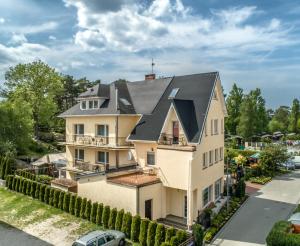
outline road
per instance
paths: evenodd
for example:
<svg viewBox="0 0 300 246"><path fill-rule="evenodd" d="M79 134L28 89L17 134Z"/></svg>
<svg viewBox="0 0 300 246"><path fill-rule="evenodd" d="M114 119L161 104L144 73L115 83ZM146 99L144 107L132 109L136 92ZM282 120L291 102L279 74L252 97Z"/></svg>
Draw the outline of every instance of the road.
<svg viewBox="0 0 300 246"><path fill-rule="evenodd" d="M52 245L39 239L20 230L7 224L4 222L0 221L0 246L18 246L22 245L23 246L50 246Z"/></svg>
<svg viewBox="0 0 300 246"><path fill-rule="evenodd" d="M258 246L265 245L265 240L274 223L279 220L286 220L296 207L299 201L300 197L299 189L300 185L300 170L295 171L295 172L275 178L261 189L255 193L251 195L245 203L219 233L214 241L210 245L231 246Z"/></svg>

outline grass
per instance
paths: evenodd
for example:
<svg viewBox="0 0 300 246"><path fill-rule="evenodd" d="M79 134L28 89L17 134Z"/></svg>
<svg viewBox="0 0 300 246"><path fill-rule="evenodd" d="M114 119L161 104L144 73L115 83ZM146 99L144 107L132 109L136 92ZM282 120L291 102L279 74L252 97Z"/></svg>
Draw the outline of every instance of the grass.
<svg viewBox="0 0 300 246"><path fill-rule="evenodd" d="M7 190L6 188L0 188L0 220L1 220L20 229L22 229L28 225L41 222L54 217L59 218L51 225L57 228L62 228L73 224L77 225L76 229L72 231L75 235L80 235L88 232L92 230L102 229L102 227L96 225L90 222L76 217L70 214L66 213L59 209L50 206L32 198L22 194Z"/></svg>

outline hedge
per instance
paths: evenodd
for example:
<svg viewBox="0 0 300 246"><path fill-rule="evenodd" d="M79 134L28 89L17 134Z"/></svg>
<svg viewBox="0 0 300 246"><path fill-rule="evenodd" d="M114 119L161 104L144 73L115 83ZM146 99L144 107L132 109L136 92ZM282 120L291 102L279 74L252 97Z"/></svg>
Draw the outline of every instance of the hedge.
<svg viewBox="0 0 300 246"><path fill-rule="evenodd" d="M157 223L153 221L150 221L148 228L147 235L147 246L154 246L155 242L155 235L156 231Z"/></svg>
<svg viewBox="0 0 300 246"><path fill-rule="evenodd" d="M101 202L99 205L98 203L97 212L96 219L96 223L97 225L101 225L102 223L103 206L103 205Z"/></svg>
<svg viewBox="0 0 300 246"><path fill-rule="evenodd" d="M203 245L204 233L202 226L199 224L194 224L192 228L193 233L193 237L195 245L196 246L201 246Z"/></svg>
<svg viewBox="0 0 300 246"><path fill-rule="evenodd" d="M83 198L82 201L80 211L80 218L83 218L84 220L85 216L85 210L87 202L87 198Z"/></svg>
<svg viewBox="0 0 300 246"><path fill-rule="evenodd" d="M71 194L70 198L69 209L69 213L73 215L75 214L75 206L76 196L75 194Z"/></svg>
<svg viewBox="0 0 300 246"><path fill-rule="evenodd" d="M23 185L24 179L22 178L20 178L20 184L19 182L18 192L22 192Z"/></svg>
<svg viewBox="0 0 300 246"><path fill-rule="evenodd" d="M131 229L131 233L130 238L133 242L138 242L139 236L140 227L141 221L141 217L139 215L135 215L132 219Z"/></svg>
<svg viewBox="0 0 300 246"><path fill-rule="evenodd" d="M55 189L54 188L50 188L49 199L49 205L54 206L53 199L54 201L54 193Z"/></svg>
<svg viewBox="0 0 300 246"><path fill-rule="evenodd" d="M110 215L108 225L109 229L110 229L114 230L115 228L116 218L117 214L117 210L118 209L114 208L110 211Z"/></svg>
<svg viewBox="0 0 300 246"><path fill-rule="evenodd" d="M84 215L84 218L89 220L90 218L91 209L92 205L91 200L88 200L86 204Z"/></svg>
<svg viewBox="0 0 300 246"><path fill-rule="evenodd" d="M169 227L166 232L165 241L165 242L170 243L172 237L175 236L176 232L177 231L173 228L175 227Z"/></svg>
<svg viewBox="0 0 300 246"><path fill-rule="evenodd" d="M5 180L6 180L7 176L8 176L12 174L12 165L14 162L14 160L6 156L0 156L0 179ZM13 182L13 178L9 178L7 179L10 183L11 181L11 186Z"/></svg>
<svg viewBox="0 0 300 246"><path fill-rule="evenodd" d="M32 180L31 187L30 196L33 198L35 198L35 194L37 185L37 182L33 181Z"/></svg>
<svg viewBox="0 0 300 246"><path fill-rule="evenodd" d="M69 212L70 197L70 193L68 192L64 192L63 205L63 209L65 212Z"/></svg>
<svg viewBox="0 0 300 246"><path fill-rule="evenodd" d="M149 219L143 219L141 220L140 231L139 238L139 242L141 245L142 246L146 246L147 244L147 234L149 222L150 222Z"/></svg>
<svg viewBox="0 0 300 246"><path fill-rule="evenodd" d="M39 199L40 201L44 202L44 198L46 186L47 185L43 184L40 186Z"/></svg>
<svg viewBox="0 0 300 246"><path fill-rule="evenodd" d="M59 199L60 191L57 189L54 190L53 201L53 206L57 208L58 208Z"/></svg>
<svg viewBox="0 0 300 246"><path fill-rule="evenodd" d="M122 226L123 219L124 213L124 209L120 209L122 210L118 211L116 219L115 229L119 231L121 230Z"/></svg>
<svg viewBox="0 0 300 246"><path fill-rule="evenodd" d="M130 237L131 229L132 216L130 212L128 212L124 214L123 219L121 231L129 238Z"/></svg>
<svg viewBox="0 0 300 246"><path fill-rule="evenodd" d="M244 180L243 178L236 184L235 197L242 198L245 196L246 185Z"/></svg>
<svg viewBox="0 0 300 246"><path fill-rule="evenodd" d="M94 202L92 205L90 216L90 221L94 223L96 223L97 210L98 204L97 202Z"/></svg>
<svg viewBox="0 0 300 246"><path fill-rule="evenodd" d="M63 210L64 195L66 193L64 191L60 191L59 198L58 208L62 210Z"/></svg>
<svg viewBox="0 0 300 246"><path fill-rule="evenodd" d="M80 212L81 208L82 198L79 196L76 197L75 206L74 213L76 217L80 217Z"/></svg>
<svg viewBox="0 0 300 246"><path fill-rule="evenodd" d="M104 228L108 228L108 224L110 212L110 206L105 206L103 210L102 221Z"/></svg>
<svg viewBox="0 0 300 246"><path fill-rule="evenodd" d="M160 224L158 224L156 228L155 239L155 244L153 245L157 246L160 246L165 239L165 229L164 225Z"/></svg>
<svg viewBox="0 0 300 246"><path fill-rule="evenodd" d="M49 186L47 186L45 190L44 198L44 202L48 204L49 204L50 194L51 187Z"/></svg>
<svg viewBox="0 0 300 246"><path fill-rule="evenodd" d="M290 232L291 228L291 223L287 221L280 221L276 223L275 224L269 233L266 239L267 245L270 246L299 246L300 244L300 234L295 234Z"/></svg>
<svg viewBox="0 0 300 246"><path fill-rule="evenodd" d="M25 196L26 195L27 185L27 183L30 181L25 179L23 183L22 192Z"/></svg>
<svg viewBox="0 0 300 246"><path fill-rule="evenodd" d="M26 195L28 195L28 197L31 193L31 188L32 180L28 180L27 183L26 191Z"/></svg>
<svg viewBox="0 0 300 246"><path fill-rule="evenodd" d="M170 241L170 245L172 246L176 246L180 245L180 240L177 236L173 236Z"/></svg>

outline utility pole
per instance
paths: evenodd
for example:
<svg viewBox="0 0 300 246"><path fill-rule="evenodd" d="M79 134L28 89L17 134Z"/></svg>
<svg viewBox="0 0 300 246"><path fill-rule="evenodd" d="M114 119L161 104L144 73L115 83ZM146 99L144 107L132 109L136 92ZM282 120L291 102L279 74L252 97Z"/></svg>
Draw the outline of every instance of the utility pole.
<svg viewBox="0 0 300 246"><path fill-rule="evenodd" d="M154 66L155 64L153 60L153 57L152 59L151 66L152 69L151 70L152 75L154 71Z"/></svg>

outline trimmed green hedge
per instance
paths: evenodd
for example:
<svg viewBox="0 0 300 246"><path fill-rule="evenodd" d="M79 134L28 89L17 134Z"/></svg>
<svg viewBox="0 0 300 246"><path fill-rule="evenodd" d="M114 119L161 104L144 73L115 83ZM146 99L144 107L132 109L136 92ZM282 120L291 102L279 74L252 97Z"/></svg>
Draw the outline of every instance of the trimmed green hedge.
<svg viewBox="0 0 300 246"><path fill-rule="evenodd" d="M156 231L157 223L153 221L152 220L149 224L148 228L147 237L147 246L154 246L155 242L155 235Z"/></svg>
<svg viewBox="0 0 300 246"><path fill-rule="evenodd" d="M169 227L166 232L165 241L165 242L170 243L172 237L175 236L176 232L175 228L173 227Z"/></svg>
<svg viewBox="0 0 300 246"><path fill-rule="evenodd" d="M85 211L87 202L87 198L83 198L81 203L80 214L80 218L83 218L84 220L85 216Z"/></svg>
<svg viewBox="0 0 300 246"><path fill-rule="evenodd" d="M96 223L97 210L98 206L98 202L96 202L92 204L92 207L90 217L90 221L94 223Z"/></svg>
<svg viewBox="0 0 300 246"><path fill-rule="evenodd" d="M143 219L141 220L140 231L139 238L139 242L141 245L142 246L146 246L147 244L147 236L148 228L150 220L148 219Z"/></svg>
<svg viewBox="0 0 300 246"><path fill-rule="evenodd" d="M71 194L69 208L69 213L73 215L75 214L75 207L76 197L78 197L74 194Z"/></svg>
<svg viewBox="0 0 300 246"><path fill-rule="evenodd" d="M118 211L116 219L115 229L120 231L122 227L123 218L124 214L124 209L120 209L122 210Z"/></svg>
<svg viewBox="0 0 300 246"><path fill-rule="evenodd" d="M115 228L116 218L117 214L117 210L118 209L114 208L110 211L110 215L108 223L109 230L110 229L114 230Z"/></svg>
<svg viewBox="0 0 300 246"><path fill-rule="evenodd" d="M75 206L74 213L76 217L80 217L80 212L81 208L82 198L79 196L76 197Z"/></svg>
<svg viewBox="0 0 300 246"><path fill-rule="evenodd" d="M128 213L125 213L123 217L123 221L121 230L124 234L125 232L126 237L130 238L131 229L132 217L132 216L130 212L126 212Z"/></svg>
<svg viewBox="0 0 300 246"><path fill-rule="evenodd" d="M63 203L63 209L65 212L69 212L70 198L70 193L68 192L64 192Z"/></svg>
<svg viewBox="0 0 300 246"><path fill-rule="evenodd" d="M275 223L273 227L269 233L266 239L267 245L270 246L299 246L300 244L300 234L294 234L290 232L291 230L291 223L286 221L278 221L280 222Z"/></svg>
<svg viewBox="0 0 300 246"><path fill-rule="evenodd" d="M192 228L194 241L195 242L195 246L201 246L203 245L204 233L202 226L199 224L194 224Z"/></svg>
<svg viewBox="0 0 300 246"><path fill-rule="evenodd" d="M103 208L103 204L101 202L99 205L98 203L97 212L96 219L96 223L97 225L101 225L102 223Z"/></svg>
<svg viewBox="0 0 300 246"><path fill-rule="evenodd" d="M130 237L133 242L138 242L140 228L141 218L139 215L135 215L132 219L131 230L131 235Z"/></svg>
<svg viewBox="0 0 300 246"><path fill-rule="evenodd" d="M105 206L103 210L102 221L104 228L108 228L109 217L110 215L110 206Z"/></svg>
<svg viewBox="0 0 300 246"><path fill-rule="evenodd" d="M159 246L164 242L165 238L165 229L164 225L160 224L158 224L156 228L155 243L154 245L157 246Z"/></svg>
<svg viewBox="0 0 300 246"><path fill-rule="evenodd" d="M91 200L88 200L86 204L84 215L84 218L89 220L90 219L90 215L92 206Z"/></svg>

